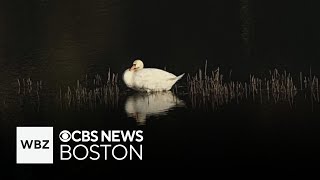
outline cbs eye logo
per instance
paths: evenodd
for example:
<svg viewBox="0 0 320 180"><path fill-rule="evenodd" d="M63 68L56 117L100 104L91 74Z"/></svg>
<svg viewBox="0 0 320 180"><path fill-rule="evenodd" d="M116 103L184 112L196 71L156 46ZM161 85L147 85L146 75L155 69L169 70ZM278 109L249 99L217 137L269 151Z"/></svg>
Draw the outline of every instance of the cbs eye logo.
<svg viewBox="0 0 320 180"><path fill-rule="evenodd" d="M62 142L68 142L71 138L71 133L69 131L65 130L64 130L60 132L59 137Z"/></svg>

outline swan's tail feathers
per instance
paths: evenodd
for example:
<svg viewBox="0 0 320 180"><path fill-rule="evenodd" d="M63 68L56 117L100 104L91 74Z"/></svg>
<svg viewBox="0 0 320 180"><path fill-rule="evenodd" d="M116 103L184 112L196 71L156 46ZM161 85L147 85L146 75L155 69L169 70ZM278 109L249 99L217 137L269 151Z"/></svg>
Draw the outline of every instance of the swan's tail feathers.
<svg viewBox="0 0 320 180"><path fill-rule="evenodd" d="M177 79L176 77L177 81L183 77L185 73L182 74L178 76L177 75Z"/></svg>

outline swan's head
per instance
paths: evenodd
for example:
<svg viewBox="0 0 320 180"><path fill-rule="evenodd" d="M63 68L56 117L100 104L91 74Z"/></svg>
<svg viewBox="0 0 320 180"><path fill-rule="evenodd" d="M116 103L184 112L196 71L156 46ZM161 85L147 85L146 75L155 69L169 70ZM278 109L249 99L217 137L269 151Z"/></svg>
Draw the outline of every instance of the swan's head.
<svg viewBox="0 0 320 180"><path fill-rule="evenodd" d="M143 69L144 65L142 61L138 59L139 60L135 60L133 63L132 68L131 66L130 71L136 71L140 69Z"/></svg>

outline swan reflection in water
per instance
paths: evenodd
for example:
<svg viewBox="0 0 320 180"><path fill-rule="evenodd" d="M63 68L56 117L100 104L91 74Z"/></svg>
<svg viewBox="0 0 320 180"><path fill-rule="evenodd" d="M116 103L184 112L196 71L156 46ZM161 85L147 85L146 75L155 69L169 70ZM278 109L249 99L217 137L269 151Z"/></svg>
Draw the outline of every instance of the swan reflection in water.
<svg viewBox="0 0 320 180"><path fill-rule="evenodd" d="M128 97L125 103L125 110L128 116L131 117L135 118L138 124L141 125L145 124L147 116L148 117L153 116L164 115L171 109L175 107L182 107L186 104L181 100L170 91L164 91L166 92L148 93L137 93L133 95Z"/></svg>

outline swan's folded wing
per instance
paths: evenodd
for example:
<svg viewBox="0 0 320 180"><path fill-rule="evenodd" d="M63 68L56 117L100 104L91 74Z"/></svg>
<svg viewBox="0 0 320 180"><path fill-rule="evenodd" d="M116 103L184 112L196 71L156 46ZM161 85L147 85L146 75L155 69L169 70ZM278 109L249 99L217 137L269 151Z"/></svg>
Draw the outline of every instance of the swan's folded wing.
<svg viewBox="0 0 320 180"><path fill-rule="evenodd" d="M152 68L144 68L146 69L142 69L136 72L134 76L134 82L136 87L146 89L161 89L165 87L166 87L166 83L175 79L177 77L173 74L160 69Z"/></svg>

